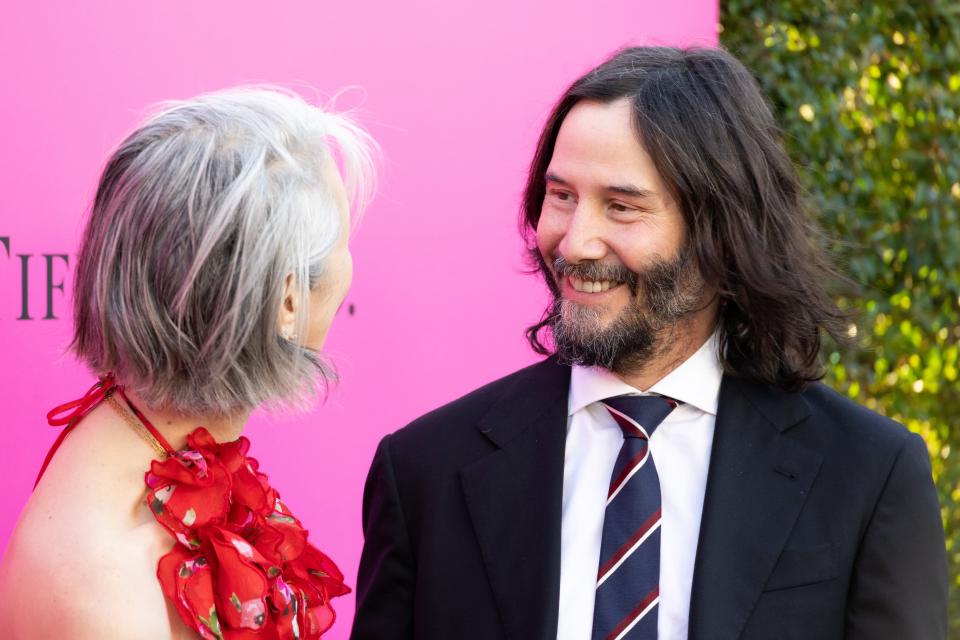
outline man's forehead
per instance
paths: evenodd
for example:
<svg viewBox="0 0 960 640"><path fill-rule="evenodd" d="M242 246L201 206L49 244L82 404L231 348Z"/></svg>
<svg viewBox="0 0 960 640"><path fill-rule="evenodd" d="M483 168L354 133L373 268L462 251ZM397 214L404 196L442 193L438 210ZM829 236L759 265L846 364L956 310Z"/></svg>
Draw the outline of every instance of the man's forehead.
<svg viewBox="0 0 960 640"><path fill-rule="evenodd" d="M632 123L632 106L626 99L611 102L581 101L574 106L561 123L545 177L557 183L603 189L615 193L637 197L647 196L662 191L662 181L653 161L643 146Z"/></svg>

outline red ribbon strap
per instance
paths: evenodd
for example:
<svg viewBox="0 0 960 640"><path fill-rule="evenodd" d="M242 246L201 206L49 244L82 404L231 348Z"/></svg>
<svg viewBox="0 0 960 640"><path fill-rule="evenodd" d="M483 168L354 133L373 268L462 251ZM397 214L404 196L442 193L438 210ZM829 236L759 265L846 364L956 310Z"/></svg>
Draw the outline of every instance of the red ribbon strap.
<svg viewBox="0 0 960 640"><path fill-rule="evenodd" d="M112 374L108 373L89 389L83 397L60 405L48 412L47 419L50 426L65 426L53 444L43 463L35 483L35 487L39 482L56 451L74 425L94 408L105 398L116 390L116 385Z"/></svg>
<svg viewBox="0 0 960 640"><path fill-rule="evenodd" d="M112 374L107 374L98 380L86 393L82 398L59 405L48 412L47 418L49 426L62 426L66 425L68 429L83 417L113 391L116 386ZM66 415L61 415L68 412Z"/></svg>

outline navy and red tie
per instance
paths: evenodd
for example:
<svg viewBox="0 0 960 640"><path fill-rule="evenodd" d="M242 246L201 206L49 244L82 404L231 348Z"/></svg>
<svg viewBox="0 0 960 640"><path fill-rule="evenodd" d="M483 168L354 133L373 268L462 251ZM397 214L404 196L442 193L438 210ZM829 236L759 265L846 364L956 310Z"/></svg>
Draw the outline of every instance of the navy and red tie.
<svg viewBox="0 0 960 640"><path fill-rule="evenodd" d="M594 612L592 640L656 640L659 593L661 498L659 479L649 447L649 439L657 427L678 404L676 400L656 395L644 396L619 396L602 401L623 432L624 440L612 473L604 519Z"/></svg>

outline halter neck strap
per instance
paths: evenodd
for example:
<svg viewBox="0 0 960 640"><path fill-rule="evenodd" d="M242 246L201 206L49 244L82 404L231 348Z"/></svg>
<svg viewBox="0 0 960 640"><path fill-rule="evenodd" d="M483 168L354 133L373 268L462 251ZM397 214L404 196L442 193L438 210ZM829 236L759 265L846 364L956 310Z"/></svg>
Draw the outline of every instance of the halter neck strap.
<svg viewBox="0 0 960 640"><path fill-rule="evenodd" d="M100 378L81 398L64 403L50 410L47 415L47 421L50 426L64 427L56 439L44 460L34 485L36 487L53 457L70 431L82 419L103 401L111 395L118 394L150 434L170 456L175 452L168 442L133 403L129 400L121 385L117 385L113 373L107 373Z"/></svg>

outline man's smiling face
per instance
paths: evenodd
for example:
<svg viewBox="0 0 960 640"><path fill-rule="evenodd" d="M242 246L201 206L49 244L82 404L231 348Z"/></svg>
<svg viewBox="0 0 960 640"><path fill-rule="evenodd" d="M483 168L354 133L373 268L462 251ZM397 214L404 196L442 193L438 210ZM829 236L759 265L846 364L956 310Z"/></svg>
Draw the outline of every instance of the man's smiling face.
<svg viewBox="0 0 960 640"><path fill-rule="evenodd" d="M614 370L642 365L661 349L656 336L701 305L703 286L687 244L685 220L634 130L630 101L622 99L607 103L583 100L574 106L561 124L546 175L546 189L537 229L537 244L557 292L553 330L558 353L566 360L577 364L602 366Z"/></svg>

